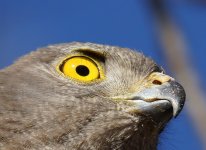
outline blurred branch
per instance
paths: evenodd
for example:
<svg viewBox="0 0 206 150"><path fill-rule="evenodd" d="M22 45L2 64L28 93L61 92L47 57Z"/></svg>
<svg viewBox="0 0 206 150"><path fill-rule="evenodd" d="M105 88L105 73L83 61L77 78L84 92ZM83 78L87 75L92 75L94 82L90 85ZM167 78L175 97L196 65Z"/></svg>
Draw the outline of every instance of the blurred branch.
<svg viewBox="0 0 206 150"><path fill-rule="evenodd" d="M206 105L205 96L200 88L198 84L198 79L195 73L195 71L191 66L186 51L187 51L186 42L185 44L184 39L181 33L172 21L166 10L164 9L163 2L162 0L152 0L152 6L153 6L156 17L160 38L164 47L164 52L169 65L171 70L174 72L176 77L181 83L185 89L186 90L187 98L186 104L189 110L189 113L191 117L195 124L197 130L201 138L206 150L206 122L205 118L206 112Z"/></svg>

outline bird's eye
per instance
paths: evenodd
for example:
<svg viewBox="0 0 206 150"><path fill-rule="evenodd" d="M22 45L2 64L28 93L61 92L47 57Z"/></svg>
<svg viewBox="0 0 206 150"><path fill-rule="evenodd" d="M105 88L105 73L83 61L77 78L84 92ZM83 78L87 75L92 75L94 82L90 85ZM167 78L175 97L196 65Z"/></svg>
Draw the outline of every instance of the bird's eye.
<svg viewBox="0 0 206 150"><path fill-rule="evenodd" d="M64 61L60 66L60 70L66 77L70 77L70 78L78 80L82 82L87 82L102 78L102 73L101 66L96 62L88 57L84 56L74 56L64 60Z"/></svg>

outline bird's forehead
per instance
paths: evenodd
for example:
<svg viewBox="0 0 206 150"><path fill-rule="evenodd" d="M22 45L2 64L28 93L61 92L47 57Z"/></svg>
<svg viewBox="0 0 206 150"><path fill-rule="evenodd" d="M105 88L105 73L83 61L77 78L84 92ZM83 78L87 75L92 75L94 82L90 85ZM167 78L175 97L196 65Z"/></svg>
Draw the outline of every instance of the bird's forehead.
<svg viewBox="0 0 206 150"><path fill-rule="evenodd" d="M62 52L67 53L69 53L75 50L82 49L82 50L85 49L90 49L97 52L102 53L105 51L108 51L112 49L112 46L103 45L91 43L85 43L75 42L71 42L73 43L68 43L62 44L52 45L48 47L51 48L59 50Z"/></svg>
<svg viewBox="0 0 206 150"><path fill-rule="evenodd" d="M89 43L85 43L73 42L73 43L53 45L49 46L49 48L55 49L60 52L58 53L68 54L74 52L78 50L90 50L99 53L103 55L112 54L112 56L118 55L126 57L124 56L131 54L135 55L134 54L134 51L129 50L131 49L116 47L118 46L112 46L97 44ZM137 53L135 54L137 55L141 55L143 54Z"/></svg>
<svg viewBox="0 0 206 150"><path fill-rule="evenodd" d="M127 64L128 63L135 65L139 65L141 63L145 62L147 66L148 64L152 65L155 65L154 61L151 59L146 57L141 53L127 48L123 48L115 46L104 45L91 43L87 43L73 42L74 43L69 43L53 45L49 46L48 48L55 52L59 54L58 56L60 57L63 57L72 53L75 53L79 51L77 50L86 51L92 51L100 54L108 59L110 58L114 60L116 60L116 62L121 63ZM59 59L58 57L56 58Z"/></svg>

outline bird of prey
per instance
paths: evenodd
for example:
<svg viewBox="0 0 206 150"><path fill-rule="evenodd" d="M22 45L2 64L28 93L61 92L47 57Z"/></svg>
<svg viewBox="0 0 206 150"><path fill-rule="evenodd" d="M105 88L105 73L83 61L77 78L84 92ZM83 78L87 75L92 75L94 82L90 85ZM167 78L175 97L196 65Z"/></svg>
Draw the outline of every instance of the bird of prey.
<svg viewBox="0 0 206 150"><path fill-rule="evenodd" d="M146 57L142 54L129 49L112 46L89 43L84 43L75 42L71 43L58 44L39 49L21 58L12 65L0 71L0 149L3 150L104 150L152 150L156 149L159 134L171 118L177 116L183 107L185 100L185 92L182 86L171 77L165 74L163 70L151 59Z"/></svg>

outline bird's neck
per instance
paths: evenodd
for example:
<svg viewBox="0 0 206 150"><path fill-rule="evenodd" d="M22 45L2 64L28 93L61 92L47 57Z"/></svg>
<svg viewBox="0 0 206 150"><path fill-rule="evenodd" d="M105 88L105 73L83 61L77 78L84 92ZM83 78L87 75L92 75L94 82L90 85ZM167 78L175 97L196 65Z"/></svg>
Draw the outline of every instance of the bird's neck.
<svg viewBox="0 0 206 150"><path fill-rule="evenodd" d="M128 150L156 150L157 148L158 139L159 135L161 129L150 121L145 121L144 119L144 122L138 124L138 129L125 143L125 145L123 145L123 149Z"/></svg>
<svg viewBox="0 0 206 150"><path fill-rule="evenodd" d="M117 120L119 121L115 123L117 124L110 124L113 123L112 121L104 122L104 124L109 124L103 127L104 126L99 126L99 128L96 128L94 133L92 133L94 134L88 137L93 138L86 141L91 141L92 139L92 145L88 145L88 148L92 146L93 146L100 150L108 149L112 149L137 150L156 150L157 146L158 136L160 132L161 128L160 126L149 119L145 118L147 119L142 118L144 119L140 119L137 121L126 122L123 120ZM87 149L86 145L81 145L80 148L85 149Z"/></svg>

